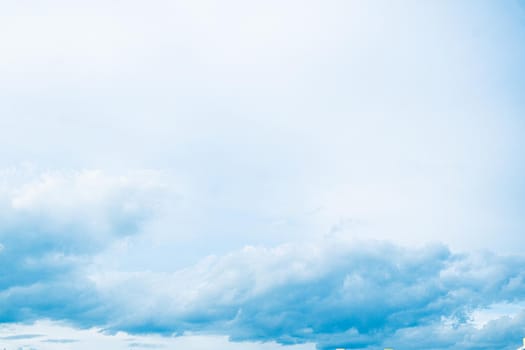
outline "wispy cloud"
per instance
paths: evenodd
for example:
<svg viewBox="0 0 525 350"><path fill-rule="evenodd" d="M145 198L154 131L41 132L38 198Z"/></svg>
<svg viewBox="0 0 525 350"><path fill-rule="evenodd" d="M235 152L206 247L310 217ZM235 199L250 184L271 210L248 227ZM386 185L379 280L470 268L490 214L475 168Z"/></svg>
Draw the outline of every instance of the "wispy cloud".
<svg viewBox="0 0 525 350"><path fill-rule="evenodd" d="M77 339L70 339L64 338L62 339L49 339L43 340L43 342L50 343L68 344L73 343L79 342L79 340Z"/></svg>
<svg viewBox="0 0 525 350"><path fill-rule="evenodd" d="M44 336L40 334L18 334L16 335L15 335L0 337L0 339L9 340L17 340L30 339L42 337Z"/></svg>

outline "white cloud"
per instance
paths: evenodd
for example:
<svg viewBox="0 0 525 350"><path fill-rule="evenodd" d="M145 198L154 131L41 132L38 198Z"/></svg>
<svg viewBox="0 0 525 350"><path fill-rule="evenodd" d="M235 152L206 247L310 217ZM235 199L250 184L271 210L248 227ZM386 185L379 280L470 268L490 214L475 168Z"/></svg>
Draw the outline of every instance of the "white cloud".
<svg viewBox="0 0 525 350"><path fill-rule="evenodd" d="M48 317L71 319L73 315L86 317L99 322L103 315L98 309L96 293L81 271L93 260L93 256L104 251L120 240L141 233L149 220L164 213L166 207L178 198L171 184L164 183L163 174L155 171L138 171L115 176L102 171L40 171L27 167L3 170L0 174L0 243L2 247L0 254L0 302L3 310L0 321L34 320L44 314ZM77 298L78 293L83 294L82 298Z"/></svg>
<svg viewBox="0 0 525 350"><path fill-rule="evenodd" d="M302 244L289 244L273 248L251 247L222 256L210 256L194 266L173 272L158 273L152 272L93 271L90 276L106 305L112 305L114 317L109 320L111 329L142 333L181 334L186 331L224 333L236 340L251 341L257 340L274 341L284 344L315 342L322 348L337 346L360 348L395 341L410 349L411 331L438 332L444 327L460 327L459 331L452 331L456 340L482 343L485 330L476 325L484 311L496 304L523 302L523 258L483 254L462 255L453 253L443 246L428 247L424 249L408 249L379 242L346 242L338 238ZM521 307L515 307L515 328L524 323L519 314ZM491 325L500 324L501 318L494 316ZM498 344L508 345L502 337L497 339ZM479 340L467 340L472 336Z"/></svg>
<svg viewBox="0 0 525 350"><path fill-rule="evenodd" d="M16 225L25 225L33 223L41 230L48 228L53 231L75 230L89 231L88 235L94 239L102 236L127 235L136 233L141 223L157 214L168 199L173 200L177 197L171 184L166 183L161 173L154 171L138 171L120 175L112 175L99 170L67 171L48 171L31 175L26 170L16 170L3 172L1 183L0 203L3 207L2 211L4 236L9 234L20 235L24 232L16 232Z"/></svg>

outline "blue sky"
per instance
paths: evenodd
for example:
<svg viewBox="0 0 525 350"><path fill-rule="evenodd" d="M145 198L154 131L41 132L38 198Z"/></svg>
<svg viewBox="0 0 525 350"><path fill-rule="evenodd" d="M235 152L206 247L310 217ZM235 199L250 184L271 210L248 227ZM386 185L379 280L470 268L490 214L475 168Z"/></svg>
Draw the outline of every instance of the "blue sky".
<svg viewBox="0 0 525 350"><path fill-rule="evenodd" d="M391 346L400 349L515 349L525 335L525 157L525 99L525 3L521 1L211 1L28 1L0 4L0 346L9 349L167 348L196 349L373 349Z"/></svg>

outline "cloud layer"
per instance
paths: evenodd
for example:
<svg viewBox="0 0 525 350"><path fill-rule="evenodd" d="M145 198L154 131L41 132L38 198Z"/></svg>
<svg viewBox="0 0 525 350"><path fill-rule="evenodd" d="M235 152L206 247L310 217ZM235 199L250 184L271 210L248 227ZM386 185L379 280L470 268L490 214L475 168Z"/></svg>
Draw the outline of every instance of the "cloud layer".
<svg viewBox="0 0 525 350"><path fill-rule="evenodd" d="M160 209L163 195L170 192L152 172L116 177L100 172L69 172L46 173L17 185L4 186L2 199L4 223L0 232L1 251L0 320L5 323L47 318L69 322L82 327L101 327L110 332L124 331L133 334L181 335L191 333L227 335L234 341L276 342L282 344L315 343L321 349L340 347L363 349L392 344L404 349L429 348L465 349L475 347L480 349L511 348L525 327L525 314L519 307L510 315L489 318L481 324L474 322L474 316L498 305L522 305L525 301L525 258L518 256L500 256L489 253L457 254L440 244L420 248L408 248L377 241L351 241L330 237L317 241L279 245L272 248L251 246L220 256L209 256L193 266L167 271L127 271L101 266L92 269L96 256L118 242L140 233L145 220L151 220Z"/></svg>
<svg viewBox="0 0 525 350"><path fill-rule="evenodd" d="M524 330L525 161L525 130L524 7L515 0L418 2L293 0L111 1L76 2L52 0L0 2L0 167L0 203L0 323L26 329L0 339L21 346L38 343L41 348L118 348L81 341L69 345L76 337L42 328L43 318L96 332L102 328L104 340L130 336L119 348L147 347L150 339L175 335L180 348L207 348L182 342L189 337L221 337L220 347L241 348L228 342L252 341L267 349L285 344L326 349L338 347L365 349L392 346L402 349L514 349ZM34 328L20 325L34 322Z"/></svg>

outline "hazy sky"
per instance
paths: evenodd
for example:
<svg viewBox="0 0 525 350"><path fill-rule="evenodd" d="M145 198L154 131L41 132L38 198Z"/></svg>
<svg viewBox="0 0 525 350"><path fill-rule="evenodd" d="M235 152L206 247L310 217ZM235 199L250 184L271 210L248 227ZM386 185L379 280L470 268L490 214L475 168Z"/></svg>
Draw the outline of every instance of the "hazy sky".
<svg viewBox="0 0 525 350"><path fill-rule="evenodd" d="M516 349L525 331L525 1L337 1L208 1L24 1L0 3L0 347L45 349L132 348L267 350L293 345L289 350L346 348L373 349L391 345L399 349Z"/></svg>

